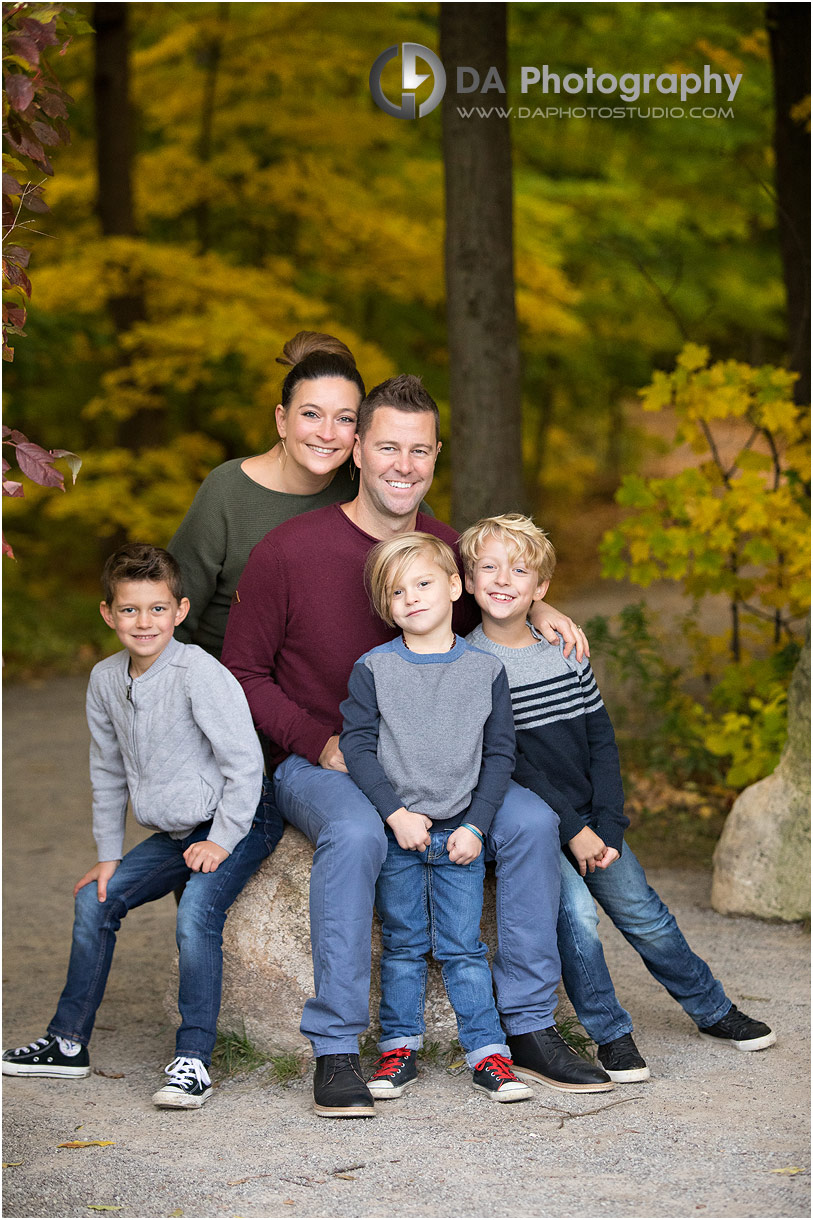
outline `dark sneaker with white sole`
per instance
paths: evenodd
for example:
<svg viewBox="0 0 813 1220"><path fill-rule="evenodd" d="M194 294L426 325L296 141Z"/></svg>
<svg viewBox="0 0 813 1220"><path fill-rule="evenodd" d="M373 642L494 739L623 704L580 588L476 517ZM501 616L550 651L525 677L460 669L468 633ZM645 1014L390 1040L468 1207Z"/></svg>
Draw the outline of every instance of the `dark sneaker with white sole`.
<svg viewBox="0 0 813 1220"><path fill-rule="evenodd" d="M512 1070L512 1061L499 1054L492 1054L477 1063L473 1071L473 1084L475 1088L488 1094L490 1100L503 1103L524 1100L532 1096L532 1090L515 1076Z"/></svg>
<svg viewBox="0 0 813 1220"><path fill-rule="evenodd" d="M160 1108L201 1108L212 1092L211 1081L206 1067L200 1059L189 1057L177 1056L164 1070L169 1079L152 1097L153 1103Z"/></svg>
<svg viewBox="0 0 813 1220"><path fill-rule="evenodd" d="M361 1074L359 1055L343 1053L317 1057L313 1083L314 1109L318 1115L325 1117L352 1118L376 1116L373 1097Z"/></svg>
<svg viewBox="0 0 813 1220"><path fill-rule="evenodd" d="M382 1053L372 1075L367 1082L368 1089L376 1101L400 1097L403 1093L417 1078L416 1050L402 1047Z"/></svg>
<svg viewBox="0 0 813 1220"><path fill-rule="evenodd" d="M710 1041L729 1044L741 1051L759 1051L776 1043L776 1035L767 1024L753 1019L741 1012L732 1004L730 1009L720 1020L710 1027L699 1027L700 1036Z"/></svg>
<svg viewBox="0 0 813 1220"><path fill-rule="evenodd" d="M56 1036L45 1035L28 1045L5 1051L2 1056L2 1074L14 1076L34 1076L64 1078L86 1078L91 1072L88 1049L78 1042Z"/></svg>
<svg viewBox="0 0 813 1220"><path fill-rule="evenodd" d="M644 1059L640 1054L631 1034L626 1034L608 1043L599 1045L597 1051L598 1058L610 1079L618 1083L630 1083L644 1081L650 1079L650 1071Z"/></svg>

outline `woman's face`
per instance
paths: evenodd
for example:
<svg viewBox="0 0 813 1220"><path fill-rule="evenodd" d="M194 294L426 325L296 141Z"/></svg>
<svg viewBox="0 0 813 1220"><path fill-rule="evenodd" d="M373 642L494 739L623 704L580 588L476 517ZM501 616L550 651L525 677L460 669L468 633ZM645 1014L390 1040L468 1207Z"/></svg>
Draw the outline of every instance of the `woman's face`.
<svg viewBox="0 0 813 1220"><path fill-rule="evenodd" d="M360 397L359 389L351 382L340 377L325 377L301 382L296 389L287 410L278 404L275 415L279 436L284 440L287 458L313 474L324 475L334 472L351 454L354 440Z"/></svg>

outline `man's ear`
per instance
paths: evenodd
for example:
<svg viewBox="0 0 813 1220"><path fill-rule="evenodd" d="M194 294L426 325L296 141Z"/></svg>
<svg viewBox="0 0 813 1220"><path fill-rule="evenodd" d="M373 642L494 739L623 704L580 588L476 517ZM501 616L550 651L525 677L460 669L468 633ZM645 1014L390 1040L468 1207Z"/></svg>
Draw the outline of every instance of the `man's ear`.
<svg viewBox="0 0 813 1220"><path fill-rule="evenodd" d="M187 617L190 609L190 603L188 598L184 597L179 602L174 621L174 625L177 626Z"/></svg>
<svg viewBox="0 0 813 1220"><path fill-rule="evenodd" d="M101 616L109 628L115 629L115 625L111 611L105 600L100 603L99 609Z"/></svg>
<svg viewBox="0 0 813 1220"><path fill-rule="evenodd" d="M354 439L352 454L352 458L357 468L361 469L360 453L361 455L361 440L359 434L356 432Z"/></svg>
<svg viewBox="0 0 813 1220"><path fill-rule="evenodd" d="M539 601L544 599L550 584L550 580L546 580L539 584L533 596L533 601Z"/></svg>

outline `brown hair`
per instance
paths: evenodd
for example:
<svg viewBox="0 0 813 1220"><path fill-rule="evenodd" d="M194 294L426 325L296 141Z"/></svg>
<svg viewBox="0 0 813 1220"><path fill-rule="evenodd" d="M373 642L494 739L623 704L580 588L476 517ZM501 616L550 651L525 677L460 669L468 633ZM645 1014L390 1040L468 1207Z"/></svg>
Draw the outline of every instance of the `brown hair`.
<svg viewBox="0 0 813 1220"><path fill-rule="evenodd" d="M435 422L436 442L439 438L439 413L437 405L423 385L421 378L414 375L402 374L385 381L374 387L363 400L359 409L357 424L358 437L363 438L371 423L375 411L380 407L389 407L406 412L432 412Z"/></svg>
<svg viewBox="0 0 813 1220"><path fill-rule="evenodd" d="M365 581L374 610L388 626L395 627L390 608L391 594L410 564L421 554L426 554L449 576L459 575L455 554L450 545L430 534L418 531L413 531L379 543L369 553L365 568Z"/></svg>
<svg viewBox="0 0 813 1220"><path fill-rule="evenodd" d="M175 600L179 602L183 597L182 574L177 560L167 550L150 544L134 542L122 546L105 561L101 579L105 602L109 608L114 601L117 587L120 583L128 581L148 581L156 583L165 582Z"/></svg>
<svg viewBox="0 0 813 1220"><path fill-rule="evenodd" d="M356 385L363 399L365 392L365 386L356 366L355 358L349 348L338 338L322 332L300 331L283 345L283 355L276 357L276 362L290 369L284 380L281 395L282 407L287 410L294 394L300 383L307 380L315 380L325 377L340 377Z"/></svg>
<svg viewBox="0 0 813 1220"><path fill-rule="evenodd" d="M487 537L494 536L503 542L512 562L521 559L537 574L540 583L551 579L555 570L556 558L555 551L546 533L535 524L531 518L518 513L511 513L481 519L462 533L459 540L460 554L467 574L471 575L478 557Z"/></svg>

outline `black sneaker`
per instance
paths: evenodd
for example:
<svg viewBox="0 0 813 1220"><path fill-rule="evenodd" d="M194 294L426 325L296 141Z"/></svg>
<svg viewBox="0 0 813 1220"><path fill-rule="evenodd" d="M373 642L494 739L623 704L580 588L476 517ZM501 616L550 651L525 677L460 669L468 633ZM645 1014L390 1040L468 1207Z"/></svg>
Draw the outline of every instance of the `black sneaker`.
<svg viewBox="0 0 813 1220"><path fill-rule="evenodd" d="M740 1011L732 1004L730 1009L720 1020L710 1027L699 1027L700 1037L720 1043L726 1042L743 1051L756 1051L764 1049L774 1044L776 1040L776 1035L767 1024L752 1019Z"/></svg>
<svg viewBox="0 0 813 1220"><path fill-rule="evenodd" d="M318 1115L328 1117L375 1117L373 1097L361 1074L358 1054L335 1054L317 1057L314 1078L314 1109Z"/></svg>
<svg viewBox="0 0 813 1220"><path fill-rule="evenodd" d="M77 1042L53 1036L47 1035L36 1040L32 1044L2 1052L2 1074L16 1076L34 1076L68 1078L86 1078L91 1072L88 1049Z"/></svg>
<svg viewBox="0 0 813 1220"><path fill-rule="evenodd" d="M178 1056L164 1069L169 1081L153 1095L152 1100L158 1108L201 1108L212 1092L211 1081L206 1067L200 1059L188 1057Z"/></svg>
<svg viewBox="0 0 813 1220"><path fill-rule="evenodd" d="M491 1054L476 1064L473 1073L473 1084L475 1088L486 1093L491 1100L502 1103L523 1100L532 1096L532 1090L515 1076L512 1070L512 1061L499 1054Z"/></svg>
<svg viewBox="0 0 813 1220"><path fill-rule="evenodd" d="M372 1075L367 1082L368 1089L375 1100L398 1098L417 1079L416 1050L402 1047L382 1053Z"/></svg>
<svg viewBox="0 0 813 1220"><path fill-rule="evenodd" d="M521 1078L539 1082L557 1090L569 1092L598 1092L612 1090L613 1082L602 1068L583 1059L564 1041L554 1025L548 1028L519 1035L509 1035L506 1040L510 1049L516 1075Z"/></svg>
<svg viewBox="0 0 813 1220"><path fill-rule="evenodd" d="M640 1054L631 1034L625 1034L610 1042L598 1046L597 1055L610 1079L619 1083L629 1083L642 1081L650 1079L650 1071L644 1059Z"/></svg>

